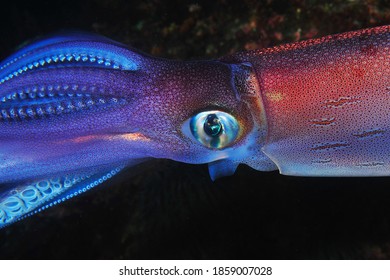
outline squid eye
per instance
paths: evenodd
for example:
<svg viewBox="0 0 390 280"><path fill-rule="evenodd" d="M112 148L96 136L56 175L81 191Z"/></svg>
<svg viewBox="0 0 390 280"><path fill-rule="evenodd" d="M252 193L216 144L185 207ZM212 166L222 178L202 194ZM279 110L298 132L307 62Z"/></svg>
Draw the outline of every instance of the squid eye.
<svg viewBox="0 0 390 280"><path fill-rule="evenodd" d="M189 120L189 125L191 133L195 139L207 147L212 148L220 149L224 148L234 141L237 138L239 130L239 125L237 121L234 117L227 113L220 111L208 111L206 112L202 112L196 115Z"/></svg>

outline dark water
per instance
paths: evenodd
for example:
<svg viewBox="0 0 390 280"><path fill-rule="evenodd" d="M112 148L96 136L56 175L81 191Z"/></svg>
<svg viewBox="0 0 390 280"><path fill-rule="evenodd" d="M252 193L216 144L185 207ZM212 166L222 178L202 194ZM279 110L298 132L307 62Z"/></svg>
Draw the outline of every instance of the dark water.
<svg viewBox="0 0 390 280"><path fill-rule="evenodd" d="M241 165L234 176L210 182L206 166L187 165L159 159L129 170L95 190L0 231L0 258L23 259L165 259L169 258L178 259L333 259L390 258L390 178L308 178L281 176L277 172L261 173ZM239 50L258 48L345 31L390 23L390 1L335 1L325 4L321 1L165 1L114 1L110 0L68 1L51 1L9 2L2 10L0 30L0 57L4 58L25 40L64 29L76 29L97 32L155 55L179 59L214 58Z"/></svg>

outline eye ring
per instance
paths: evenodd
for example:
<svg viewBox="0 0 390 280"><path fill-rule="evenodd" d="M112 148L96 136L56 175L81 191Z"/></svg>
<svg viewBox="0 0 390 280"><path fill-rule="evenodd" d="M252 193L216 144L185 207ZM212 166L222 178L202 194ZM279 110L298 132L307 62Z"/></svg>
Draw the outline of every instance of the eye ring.
<svg viewBox="0 0 390 280"><path fill-rule="evenodd" d="M238 121L231 115L225 112L221 111L213 110L215 111L209 111L201 112L190 118L185 124L188 123L190 135L194 138L199 142L205 146L212 149L222 149L228 146L236 140L239 134L240 128Z"/></svg>

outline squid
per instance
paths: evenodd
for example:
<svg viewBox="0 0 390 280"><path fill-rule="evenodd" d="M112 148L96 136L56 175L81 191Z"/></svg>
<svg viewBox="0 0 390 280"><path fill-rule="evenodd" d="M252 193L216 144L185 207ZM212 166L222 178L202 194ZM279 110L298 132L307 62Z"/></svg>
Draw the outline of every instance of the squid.
<svg viewBox="0 0 390 280"><path fill-rule="evenodd" d="M232 175L239 164L245 164L259 171L279 170L281 174L296 176L390 176L390 25L329 36L258 50L241 52L214 60L200 61L178 61L153 57L101 36L87 33L67 33L37 41L19 50L0 64L0 227L4 227L85 192L106 181L126 168L154 158L162 158L192 164L208 164L211 179Z"/></svg>

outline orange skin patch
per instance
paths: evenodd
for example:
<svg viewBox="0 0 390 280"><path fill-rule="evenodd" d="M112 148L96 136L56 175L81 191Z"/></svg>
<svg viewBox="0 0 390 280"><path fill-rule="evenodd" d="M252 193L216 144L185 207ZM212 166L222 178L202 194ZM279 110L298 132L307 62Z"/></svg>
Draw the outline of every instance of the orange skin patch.
<svg viewBox="0 0 390 280"><path fill-rule="evenodd" d="M368 137L373 136L377 136L382 134L386 131L382 130L373 130L371 131L366 131L361 133L353 134L352 135L357 137L360 138Z"/></svg>
<svg viewBox="0 0 390 280"><path fill-rule="evenodd" d="M320 120L315 119L310 121L313 125L324 126L333 124L335 122L335 118L325 119L325 118L323 119L318 119Z"/></svg>
<svg viewBox="0 0 390 280"><path fill-rule="evenodd" d="M89 142L95 140L105 140L112 141L116 140L137 141L149 141L151 140L142 134L137 132L138 133L130 133L115 135L93 135L83 136L71 139L72 142L77 143L82 143Z"/></svg>
<svg viewBox="0 0 390 280"><path fill-rule="evenodd" d="M350 104L354 104L359 102L361 101L356 98L348 97L341 97L336 100L330 100L325 102L326 107L327 106L336 107L340 107L344 105Z"/></svg>

